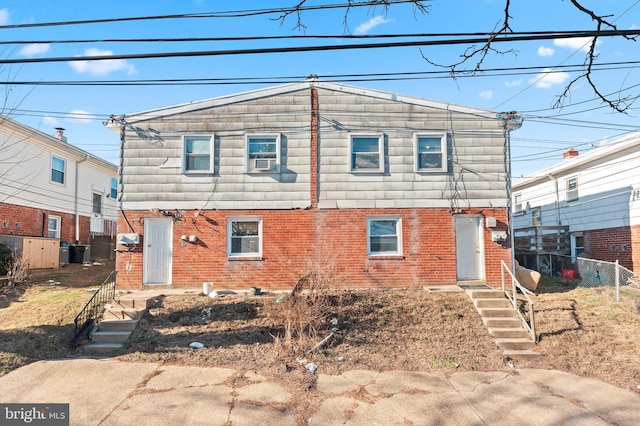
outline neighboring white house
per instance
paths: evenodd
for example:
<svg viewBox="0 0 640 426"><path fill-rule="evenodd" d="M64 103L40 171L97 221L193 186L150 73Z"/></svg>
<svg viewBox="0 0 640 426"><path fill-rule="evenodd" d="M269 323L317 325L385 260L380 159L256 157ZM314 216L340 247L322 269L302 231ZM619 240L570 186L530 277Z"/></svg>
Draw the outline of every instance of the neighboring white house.
<svg viewBox="0 0 640 426"><path fill-rule="evenodd" d="M640 268L640 133L635 133L616 141L602 145L584 154L572 149L565 153L563 162L535 173L531 176L516 181L513 185L513 222L516 239L531 234L536 230L547 229L547 244L550 234L568 233L566 252L573 257L585 252L597 259L607 261L619 260L620 264L637 272Z"/></svg>
<svg viewBox="0 0 640 426"><path fill-rule="evenodd" d="M19 237L52 239L58 241L61 246L76 244L90 247L94 258L112 258L113 248L106 247L115 236L117 223L117 166L80 149L67 142L62 129L58 127L56 136L51 136L6 117L0 117L0 241L19 241Z"/></svg>

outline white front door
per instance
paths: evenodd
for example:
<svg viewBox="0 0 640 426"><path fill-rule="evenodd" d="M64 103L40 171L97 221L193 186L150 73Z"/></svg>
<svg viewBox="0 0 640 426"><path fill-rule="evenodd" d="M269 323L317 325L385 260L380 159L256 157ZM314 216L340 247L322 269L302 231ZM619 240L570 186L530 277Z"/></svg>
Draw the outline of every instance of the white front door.
<svg viewBox="0 0 640 426"><path fill-rule="evenodd" d="M481 232L481 216L457 215L455 218L456 242L457 281L464 281L483 280L484 271L483 264L483 254Z"/></svg>
<svg viewBox="0 0 640 426"><path fill-rule="evenodd" d="M172 229L173 221L169 218L145 218L144 223L144 257L143 284L171 284L172 255Z"/></svg>

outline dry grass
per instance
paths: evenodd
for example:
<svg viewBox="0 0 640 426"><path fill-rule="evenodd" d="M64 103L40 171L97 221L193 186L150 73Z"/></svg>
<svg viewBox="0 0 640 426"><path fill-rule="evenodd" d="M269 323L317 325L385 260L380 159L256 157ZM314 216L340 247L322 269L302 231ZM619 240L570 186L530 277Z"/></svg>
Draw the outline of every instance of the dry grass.
<svg viewBox="0 0 640 426"><path fill-rule="evenodd" d="M257 370L298 392L313 387L313 378L296 359L301 358L317 364L321 373L333 374L352 369L429 371L443 376L455 371L510 371L465 293L428 292L420 290L327 292L315 321L302 327L292 340L292 345L285 344L287 310L275 303L278 294L252 295L247 293L222 295L216 299L196 294L160 297L143 318L126 348L118 357L125 361L146 361L188 365L233 367L242 371ZM639 392L640 368L637 359L640 348L640 291L629 288L623 290L623 300L617 304L613 290L602 288L588 289L574 288L568 280L545 280L539 288L540 294L535 297L538 332L541 339L536 349L544 355L536 360L516 363L516 367L550 368L597 378L623 388ZM29 362L52 357L82 355L81 351L70 352L67 347L73 318L81 306L90 296L79 282L70 281L62 275L66 271L52 271L50 275L61 286L46 286L35 284L4 303L0 309L0 375ZM308 351L332 332L336 328L333 336L314 352ZM198 350L188 348L192 341L200 341L206 347ZM105 270L103 276L91 282L101 281L109 273ZM296 315L305 318L301 310Z"/></svg>

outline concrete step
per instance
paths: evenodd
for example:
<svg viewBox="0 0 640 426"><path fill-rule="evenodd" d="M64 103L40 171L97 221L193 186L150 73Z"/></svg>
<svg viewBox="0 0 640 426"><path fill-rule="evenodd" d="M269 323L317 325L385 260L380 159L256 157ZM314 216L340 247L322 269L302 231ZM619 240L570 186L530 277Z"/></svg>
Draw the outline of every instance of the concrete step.
<svg viewBox="0 0 640 426"><path fill-rule="evenodd" d="M514 318L496 317L483 317L482 319L484 323L487 328L523 328L521 321L517 318L513 317Z"/></svg>
<svg viewBox="0 0 640 426"><path fill-rule="evenodd" d="M512 308L511 302L503 297L498 299L480 299L474 300L474 304L478 309L483 308Z"/></svg>
<svg viewBox="0 0 640 426"><path fill-rule="evenodd" d="M519 351L528 350L532 350L535 346L534 342L529 338L496 338L495 341L499 348L504 351L510 351L514 350Z"/></svg>
<svg viewBox="0 0 640 426"><path fill-rule="evenodd" d="M96 343L100 342L121 343L125 342L129 337L132 331L106 331L99 329L91 334L91 341Z"/></svg>
<svg viewBox="0 0 640 426"><path fill-rule="evenodd" d="M130 331L134 330L137 325L138 321L137 319L124 320L112 319L103 320L99 322L99 329L103 331Z"/></svg>
<svg viewBox="0 0 640 426"><path fill-rule="evenodd" d="M541 356L541 354L537 352L530 350L509 350L507 351L503 351L503 355L510 358L515 360L519 360L535 358Z"/></svg>
<svg viewBox="0 0 640 426"><path fill-rule="evenodd" d="M105 310L103 314L103 318L108 320L111 319L122 320L126 320L137 319L141 317L144 312L144 309L122 308L110 307Z"/></svg>
<svg viewBox="0 0 640 426"><path fill-rule="evenodd" d="M477 309L481 316L481 317L486 318L497 317L504 318L515 317L516 313L514 309L508 307L506 308L479 308Z"/></svg>
<svg viewBox="0 0 640 426"><path fill-rule="evenodd" d="M111 304L115 307L124 308L147 309L154 298L147 296L135 296L125 295L127 296L116 297Z"/></svg>
<svg viewBox="0 0 640 426"><path fill-rule="evenodd" d="M495 339L502 338L522 338L531 339L529 334L522 326L517 328L489 328L489 332Z"/></svg>
<svg viewBox="0 0 640 426"><path fill-rule="evenodd" d="M505 298L503 290L471 290L467 292L473 300L480 299L503 299Z"/></svg>
<svg viewBox="0 0 640 426"><path fill-rule="evenodd" d="M83 347L86 352L97 354L103 354L112 353L121 350L123 346L122 343L104 342L90 342Z"/></svg>

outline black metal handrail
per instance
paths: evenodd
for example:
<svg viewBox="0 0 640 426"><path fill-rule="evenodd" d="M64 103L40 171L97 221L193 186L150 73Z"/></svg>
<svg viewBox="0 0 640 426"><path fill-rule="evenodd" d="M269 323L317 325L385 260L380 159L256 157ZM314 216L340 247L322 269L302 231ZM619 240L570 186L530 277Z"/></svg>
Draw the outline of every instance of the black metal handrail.
<svg viewBox="0 0 640 426"><path fill-rule="evenodd" d="M88 334L102 312L104 304L113 299L115 295L116 271L113 271L104 281L74 320L74 334L70 344L71 348L76 348Z"/></svg>

